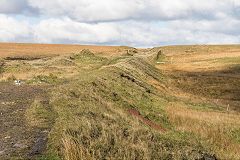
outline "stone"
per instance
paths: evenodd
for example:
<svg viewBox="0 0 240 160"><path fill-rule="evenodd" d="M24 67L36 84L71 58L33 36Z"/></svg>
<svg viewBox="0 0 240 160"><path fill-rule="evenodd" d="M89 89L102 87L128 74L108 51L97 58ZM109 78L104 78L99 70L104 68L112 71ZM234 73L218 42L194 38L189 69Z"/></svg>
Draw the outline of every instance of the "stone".
<svg viewBox="0 0 240 160"><path fill-rule="evenodd" d="M21 149L29 147L27 145L23 144L16 143L16 144L12 146L15 148L21 148Z"/></svg>

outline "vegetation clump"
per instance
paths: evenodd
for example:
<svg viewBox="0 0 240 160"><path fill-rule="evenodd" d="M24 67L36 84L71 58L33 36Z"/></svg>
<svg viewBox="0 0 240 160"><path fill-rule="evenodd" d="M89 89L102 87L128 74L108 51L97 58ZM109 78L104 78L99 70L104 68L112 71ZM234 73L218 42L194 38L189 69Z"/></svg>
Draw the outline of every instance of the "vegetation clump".
<svg viewBox="0 0 240 160"><path fill-rule="evenodd" d="M47 75L40 75L36 76L32 79L27 81L28 84L43 84L58 85L63 83L66 81L62 78L60 78L55 75L51 74Z"/></svg>
<svg viewBox="0 0 240 160"><path fill-rule="evenodd" d="M64 59L61 59L54 61L53 65L62 66L72 66L76 65L72 60Z"/></svg>
<svg viewBox="0 0 240 160"><path fill-rule="evenodd" d="M94 52L93 54L89 49L84 49L77 54L74 55L76 56L94 56Z"/></svg>
<svg viewBox="0 0 240 160"><path fill-rule="evenodd" d="M4 71L4 67L5 63L4 60L0 59L0 76Z"/></svg>

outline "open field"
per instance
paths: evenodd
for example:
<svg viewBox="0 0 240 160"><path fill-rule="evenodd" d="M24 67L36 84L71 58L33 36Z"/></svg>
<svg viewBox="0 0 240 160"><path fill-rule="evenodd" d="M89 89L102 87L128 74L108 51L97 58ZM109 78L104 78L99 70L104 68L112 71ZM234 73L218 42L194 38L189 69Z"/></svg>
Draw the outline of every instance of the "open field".
<svg viewBox="0 0 240 160"><path fill-rule="evenodd" d="M0 44L0 51L2 58L0 62L0 121L5 124L1 129L0 140L4 145L0 146L0 159L15 158L64 159L68 160L85 159L212 159L240 159L240 85L240 45L224 46L171 46L148 49L136 49L128 47L81 46L63 45L12 44ZM13 80L21 80L21 86L16 85ZM163 51L161 55L157 55L159 50ZM40 148L36 148L36 144L40 144Z"/></svg>
<svg viewBox="0 0 240 160"><path fill-rule="evenodd" d="M164 54L166 52L164 61L166 61L167 65L158 65L157 67L165 72L171 78L170 80L173 86L175 86L183 91L194 95L198 95L205 98L208 98L225 108L229 107L229 109L240 110L240 101L239 97L240 93L240 46L236 45L231 46L214 46L210 47L206 46L199 46L199 48L195 47L188 46L189 48L183 48L185 49L176 53L166 53L173 48L169 47L163 49ZM189 50L193 50L193 52L188 53ZM191 48L195 48L196 52L195 50Z"/></svg>
<svg viewBox="0 0 240 160"><path fill-rule="evenodd" d="M170 116L171 123L178 127L179 130L191 132L202 136L203 137L208 137L209 142L213 144L216 143L217 150L221 150L223 146L228 154L237 155L239 150L239 143L231 142L227 139L234 137L233 135L237 133L238 141L239 142L239 131L240 91L240 70L239 66L240 62L240 48L239 44L234 46L172 46L159 48L164 53L164 57L161 61L165 61L165 64L157 65L156 67L163 71L169 78L168 83L171 88L172 93L177 97L184 101L171 103L167 109L166 109ZM221 155L222 159L230 159L232 158L227 158ZM234 159L239 159L236 156Z"/></svg>
<svg viewBox="0 0 240 160"><path fill-rule="evenodd" d="M121 53L122 49L128 48L132 48L131 47L105 46L83 45L72 45L46 44L38 44L18 43L0 43L0 58L11 57L16 57L21 56L19 57L30 56L46 56L63 55L67 55L78 52L84 49L88 49L92 52L100 56L113 56L113 55Z"/></svg>

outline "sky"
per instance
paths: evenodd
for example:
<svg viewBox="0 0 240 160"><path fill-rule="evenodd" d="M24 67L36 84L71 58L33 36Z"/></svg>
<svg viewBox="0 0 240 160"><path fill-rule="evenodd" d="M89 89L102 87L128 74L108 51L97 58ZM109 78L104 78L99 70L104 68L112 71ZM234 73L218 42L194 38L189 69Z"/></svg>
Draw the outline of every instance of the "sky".
<svg viewBox="0 0 240 160"><path fill-rule="evenodd" d="M240 44L240 0L0 0L0 42L33 43L75 44L106 45L124 45L136 47L151 47L169 45L206 44Z"/></svg>

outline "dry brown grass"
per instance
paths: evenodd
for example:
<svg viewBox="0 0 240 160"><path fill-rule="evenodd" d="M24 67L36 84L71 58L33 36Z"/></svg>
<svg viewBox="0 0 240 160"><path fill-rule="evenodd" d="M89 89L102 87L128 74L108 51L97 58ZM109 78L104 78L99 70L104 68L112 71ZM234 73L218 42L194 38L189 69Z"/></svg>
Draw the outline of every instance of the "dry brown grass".
<svg viewBox="0 0 240 160"><path fill-rule="evenodd" d="M235 92L238 88L239 70L230 67L239 65L240 51L240 46L170 46L162 48L166 56L164 60L166 64L156 66L168 76L168 89L156 82L149 82L159 89L163 90L167 90L168 93L178 98L178 101L170 103L166 110L169 115L169 119L175 127L183 132L190 132L199 136L199 138L205 137L206 141L203 143L213 149L219 158L224 159L240 159L240 144L231 137L240 127L240 116L238 111L231 110L231 104L237 108L239 101L236 97L239 92ZM212 105L225 111L225 113L220 113L219 111L209 110L208 105ZM205 105L199 107L191 108L186 102L201 104L205 103ZM230 112L227 112L228 108L230 108ZM215 103L216 98L218 102ZM228 103L230 106L226 107Z"/></svg>
<svg viewBox="0 0 240 160"><path fill-rule="evenodd" d="M94 53L98 53L99 56L112 56L118 54L119 50L122 47L110 46L104 46L84 45L78 45L58 44L41 44L21 43L0 43L0 58L8 57L25 56L47 56L63 54L68 54L77 53L82 50L84 49L88 49Z"/></svg>
<svg viewBox="0 0 240 160"><path fill-rule="evenodd" d="M163 52L166 56L164 60L167 63L164 65L158 65L157 68L161 69L163 73L169 76L169 84L175 89L179 89L186 93L185 96L190 98L194 95L201 96L200 99L205 98L210 99L211 102L214 99L219 99L222 103L225 108L228 104L234 108L239 108L238 91L239 82L240 74L239 76L240 54L240 45L233 45L231 46L171 46L163 48ZM186 51L192 51L187 53Z"/></svg>
<svg viewBox="0 0 240 160"><path fill-rule="evenodd" d="M191 110L186 107L186 106L174 103L172 103L170 108L169 106L167 109L168 111L172 111L172 114L173 112L175 116L180 116L187 117L190 119L195 119L199 121L205 121L209 123L212 123L222 125L231 126L228 128L233 128L237 126L240 126L240 114L236 112L229 113L211 112L203 112L195 110Z"/></svg>
<svg viewBox="0 0 240 160"><path fill-rule="evenodd" d="M30 60L7 60L3 61L4 63L3 67L3 71L0 75L0 81L8 81L9 79L13 79L28 80L38 76L48 76L51 74L57 75L60 78L69 78L74 76L79 73L79 70L83 70L86 69L91 68L90 66L86 66L81 63L82 62L76 63L68 57L73 56L73 54L69 54L68 56L64 55L60 55L48 57L40 58L42 59Z"/></svg>
<svg viewBox="0 0 240 160"><path fill-rule="evenodd" d="M84 152L83 146L79 143L74 142L70 136L66 135L64 135L62 139L63 147L63 152L62 150L65 159L68 160L94 160L93 157L91 157L89 152L86 149Z"/></svg>
<svg viewBox="0 0 240 160"><path fill-rule="evenodd" d="M173 103L168 107L166 109L169 115L170 122L180 130L194 133L202 137L206 137L209 144L214 146L214 151L217 155L223 159L240 159L240 154L239 152L240 148L240 144L232 140L230 136L233 130L239 129L240 123L240 115L238 114L219 113L213 112L204 112L192 110L189 109L185 106L179 104Z"/></svg>
<svg viewBox="0 0 240 160"><path fill-rule="evenodd" d="M189 54L181 53L183 54L167 54L166 57L166 62L167 60L170 64L166 65L161 65L157 66L157 68L167 70L174 70L195 71L193 72L199 71L220 70L227 69L225 68L231 64L236 64L234 63L223 64L223 63L217 61L218 59L225 58L239 58L240 56L240 52L232 52L227 53L223 52L217 53L210 53L206 52L206 53L197 54L193 53ZM171 59L173 56L173 63L171 64Z"/></svg>
<svg viewBox="0 0 240 160"><path fill-rule="evenodd" d="M196 55L200 55L208 53L214 54L223 53L229 53L240 52L240 45L176 45L178 46L173 46L157 47L152 49L152 50L157 51L161 49L164 53L164 54L169 55L190 55L194 54Z"/></svg>

